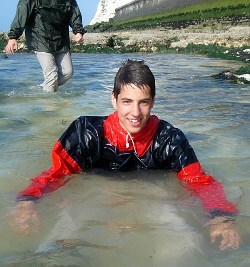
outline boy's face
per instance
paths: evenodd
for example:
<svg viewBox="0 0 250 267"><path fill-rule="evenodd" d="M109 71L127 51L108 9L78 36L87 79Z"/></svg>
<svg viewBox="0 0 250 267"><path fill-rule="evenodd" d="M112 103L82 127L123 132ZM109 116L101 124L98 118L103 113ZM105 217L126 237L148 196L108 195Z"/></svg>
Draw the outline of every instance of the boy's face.
<svg viewBox="0 0 250 267"><path fill-rule="evenodd" d="M148 119L150 115L150 112L154 104L154 100L151 95L149 87L143 87L142 89L132 84L122 86L120 93L116 99L112 94L112 102L113 106L117 111L120 123L124 130L130 133L138 133L145 126Z"/></svg>

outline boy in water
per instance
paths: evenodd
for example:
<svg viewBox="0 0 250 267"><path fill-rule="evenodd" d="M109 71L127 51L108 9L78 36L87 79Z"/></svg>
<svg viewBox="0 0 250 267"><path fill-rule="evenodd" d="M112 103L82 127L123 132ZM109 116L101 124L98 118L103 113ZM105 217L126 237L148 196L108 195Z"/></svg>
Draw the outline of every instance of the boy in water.
<svg viewBox="0 0 250 267"><path fill-rule="evenodd" d="M30 227L27 223L31 217L36 221L34 202L44 195L57 189L65 184L69 179L69 175L81 172L90 168L106 168L115 170L168 169L175 171L182 184L190 190L200 200L205 211L210 215L211 219L207 224L210 228L211 241L214 242L221 235L220 249L239 248L240 238L234 226L234 220L238 212L235 206L227 200L221 184L211 176L205 173L188 141L182 131L174 127L169 123L150 113L154 105L155 93L155 78L148 66L142 61L127 60L118 71L115 78L112 96L112 104L116 111L108 116L83 116L74 121L55 144L52 151L52 167L38 175L27 188L19 193L17 197L18 203L15 216L18 227Z"/></svg>

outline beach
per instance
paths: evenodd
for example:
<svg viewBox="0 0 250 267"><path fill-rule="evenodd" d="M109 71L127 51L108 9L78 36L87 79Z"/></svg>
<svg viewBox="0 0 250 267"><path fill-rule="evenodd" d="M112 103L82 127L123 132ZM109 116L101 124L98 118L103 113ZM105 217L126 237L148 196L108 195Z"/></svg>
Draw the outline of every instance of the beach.
<svg viewBox="0 0 250 267"><path fill-rule="evenodd" d="M140 30L134 30L110 32L96 33L86 33L84 41L85 45L96 44L105 45L110 38L111 37L116 37L121 39L126 47L130 47L135 45L140 46L142 52L150 47L153 53L155 45L165 44L173 48L185 47L189 44L199 44L204 45L215 44L226 47L237 47L250 46L250 26L244 25L239 26L223 25L219 25L215 28L211 27L201 27L201 25L194 25L181 29L169 29L161 27L152 29Z"/></svg>

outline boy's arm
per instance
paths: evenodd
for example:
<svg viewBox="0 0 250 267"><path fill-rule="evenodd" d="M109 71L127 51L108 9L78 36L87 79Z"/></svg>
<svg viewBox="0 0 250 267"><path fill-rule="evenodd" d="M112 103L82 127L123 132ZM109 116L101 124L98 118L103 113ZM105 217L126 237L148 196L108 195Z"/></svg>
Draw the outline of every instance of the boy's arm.
<svg viewBox="0 0 250 267"><path fill-rule="evenodd" d="M57 141L54 146L52 152L52 166L49 170L44 171L36 177L32 179L32 183L24 190L20 192L17 196L17 200L19 201L36 200L40 198L45 194L56 190L62 186L70 180L70 177L65 177L72 174L81 172L82 170L80 166L71 158L67 152L63 147L60 141Z"/></svg>
<svg viewBox="0 0 250 267"><path fill-rule="evenodd" d="M77 120L73 121L69 127L55 144L52 150L52 167L31 180L33 182L24 190L19 193L17 197L18 201L35 200L40 198L45 194L54 191L62 186L70 180L69 175L81 172L89 167L99 159L99 133L93 124L97 123L100 129L102 129L102 121L94 117L79 117Z"/></svg>
<svg viewBox="0 0 250 267"><path fill-rule="evenodd" d="M30 1L19 0L16 11L16 13L11 25L10 30L8 33L8 36L9 40L5 48L6 52L10 54L13 54L17 49L18 51L18 39L22 34L26 25L27 22L31 14L34 7L34 1Z"/></svg>
<svg viewBox="0 0 250 267"><path fill-rule="evenodd" d="M84 117L74 121L55 144L52 151L52 167L31 180L33 182L24 190L19 193L17 197L18 203L11 213L12 215L11 224L14 230L26 232L30 230L31 224L35 228L39 228L39 219L34 202L40 198L45 194L54 191L64 185L70 179L69 175L80 172L88 166L84 163L89 163L98 159L98 138L95 131L91 131L91 123ZM89 151L91 146L90 142L93 146L92 153Z"/></svg>
<svg viewBox="0 0 250 267"><path fill-rule="evenodd" d="M218 217L219 216L223 216L233 218L237 215L238 211L233 203L227 200L222 184L213 177L205 173L199 162L195 162L185 167L179 172L177 173L177 177L183 182L184 186L191 190L198 199L200 200L205 211L207 211L212 218Z"/></svg>
<svg viewBox="0 0 250 267"><path fill-rule="evenodd" d="M217 237L222 237L219 248L222 250L229 248L239 248L240 237L234 225L234 220L238 212L234 204L227 200L222 184L213 177L205 173L198 160L193 149L190 145L184 134L178 129L174 129L169 139L170 140L167 149L168 153L170 154L172 159L171 164L172 169L177 173L177 177L181 180L183 185L193 193L200 201L205 211L210 215L211 219L206 225L210 225L210 232L211 242L214 243Z"/></svg>
<svg viewBox="0 0 250 267"><path fill-rule="evenodd" d="M234 204L227 200L225 193L221 184L211 176L206 174L198 161L185 167L177 174L178 178L183 182L188 189L192 191L197 198L200 199L204 209L209 213L212 218L205 226L210 226L210 234L211 242L215 243L216 239L221 236L221 241L219 247L222 251L229 248L238 248L241 242L241 237L236 229L234 224L234 220L238 212Z"/></svg>
<svg viewBox="0 0 250 267"><path fill-rule="evenodd" d="M9 31L8 35L9 39L14 39L16 40L21 36L30 17L34 8L35 2L35 1L30 0L26 1L22 0L19 0L17 7L15 16L11 25L10 31Z"/></svg>
<svg viewBox="0 0 250 267"><path fill-rule="evenodd" d="M72 30L75 35L78 33L82 34L82 37L86 32L86 31L83 26L82 21L82 17L81 12L76 1L72 1L72 6L70 18L70 22L69 23Z"/></svg>
<svg viewBox="0 0 250 267"><path fill-rule="evenodd" d="M80 172L82 170L79 166L68 154L59 141L57 141L54 146L52 152L52 167L42 173L36 177L32 179L32 183L24 190L17 195L17 199L18 203L11 213L10 224L14 231L27 233L31 230L31 226L35 231L39 231L40 220L38 214L36 210L36 206L34 202L40 198L45 194L53 191L64 185L70 178L65 176L75 173Z"/></svg>

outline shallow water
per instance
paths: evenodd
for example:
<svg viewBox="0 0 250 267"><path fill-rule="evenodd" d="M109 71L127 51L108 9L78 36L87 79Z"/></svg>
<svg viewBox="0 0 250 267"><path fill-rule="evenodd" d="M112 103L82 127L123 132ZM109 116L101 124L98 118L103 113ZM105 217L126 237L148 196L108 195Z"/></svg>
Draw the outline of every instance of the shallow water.
<svg viewBox="0 0 250 267"><path fill-rule="evenodd" d="M99 55L73 54L73 61L75 72L73 79L56 93L44 93L39 85L42 81L41 70L34 55L10 55L8 59L0 59L0 143L1 147L0 168L0 266L116 266L152 266L156 267L167 266L177 267L236 266L245 267L250 266L250 224L249 135L249 86L232 84L211 78L210 75L226 69L237 69L241 64L237 62L211 59L202 56L161 54ZM27 233L16 233L10 226L10 212L15 207L15 195L28 184L30 178L50 166L50 153L53 143L64 131L73 119L81 115L106 115L113 111L110 100L114 76L121 62L129 58L145 59L156 76L157 86L156 104L152 112L180 128L185 132L205 170L223 183L229 199L236 203L240 211L237 224L243 237L243 243L239 249L222 252L209 242L208 229L201 227L208 219L195 199L189 199L188 194L180 185L172 172L152 171L128 172L130 173L92 171L78 175L63 188L47 196L37 204L40 222L40 229L32 229Z"/></svg>

